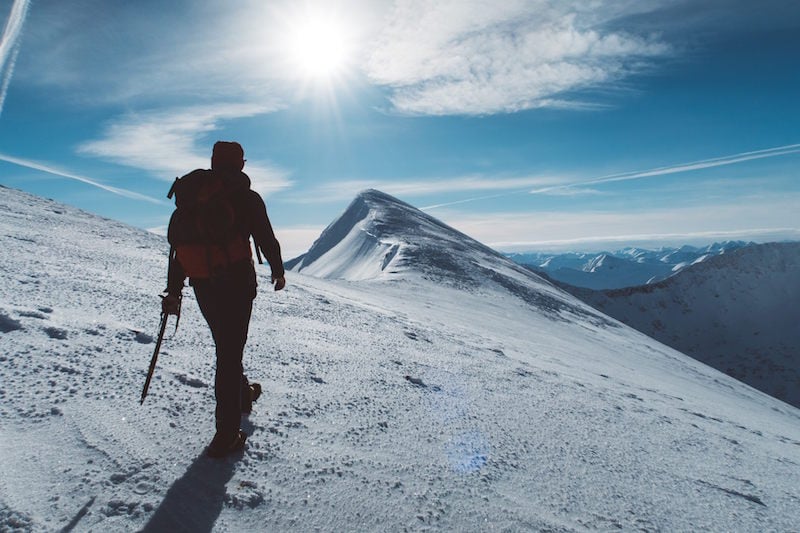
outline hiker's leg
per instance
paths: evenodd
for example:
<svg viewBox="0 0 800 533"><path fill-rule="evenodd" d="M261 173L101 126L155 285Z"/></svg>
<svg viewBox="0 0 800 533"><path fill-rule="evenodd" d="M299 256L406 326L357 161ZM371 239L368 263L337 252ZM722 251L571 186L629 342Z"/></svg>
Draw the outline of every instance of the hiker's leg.
<svg viewBox="0 0 800 533"><path fill-rule="evenodd" d="M217 362L215 376L215 396L217 403L215 411L216 426L218 433L221 425L222 411L219 401L219 365L220 353L224 346L226 333L225 328L224 292L220 291L216 286L207 281L196 281L193 286L198 305L210 329L215 345L215 350Z"/></svg>
<svg viewBox="0 0 800 533"><path fill-rule="evenodd" d="M252 299L245 295L232 293L230 297L226 319L224 341L218 346L215 390L220 416L218 429L222 431L234 431L239 429L241 414L242 388L243 382L243 368L242 361L252 307Z"/></svg>
<svg viewBox="0 0 800 533"><path fill-rule="evenodd" d="M216 346L216 369L215 386L217 431L226 434L234 434L239 428L241 412L242 362L243 352L246 341L255 290L253 273L253 279L251 284L248 277L231 278L216 280L212 283L195 283L195 292L200 308L210 327Z"/></svg>

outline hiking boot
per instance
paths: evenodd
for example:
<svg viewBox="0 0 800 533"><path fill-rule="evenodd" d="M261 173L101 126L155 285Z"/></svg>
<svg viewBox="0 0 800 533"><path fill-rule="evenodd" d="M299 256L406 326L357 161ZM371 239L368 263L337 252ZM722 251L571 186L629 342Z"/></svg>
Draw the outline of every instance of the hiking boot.
<svg viewBox="0 0 800 533"><path fill-rule="evenodd" d="M232 436L222 434L218 432L208 447L206 451L207 456L214 458L220 458L235 452L240 451L244 448L247 436L243 431L238 430L236 434Z"/></svg>
<svg viewBox="0 0 800 533"><path fill-rule="evenodd" d="M258 383L250 383L243 391L242 397L241 410L243 414L249 414L252 410L252 405L262 395L262 386Z"/></svg>

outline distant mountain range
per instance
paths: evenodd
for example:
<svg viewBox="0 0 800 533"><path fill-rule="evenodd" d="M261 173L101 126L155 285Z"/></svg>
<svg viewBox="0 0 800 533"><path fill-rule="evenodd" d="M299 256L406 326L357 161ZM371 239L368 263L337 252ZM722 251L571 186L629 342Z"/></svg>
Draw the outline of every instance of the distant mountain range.
<svg viewBox="0 0 800 533"><path fill-rule="evenodd" d="M599 291L560 284L565 289L604 313L684 353L758 389L800 408L800 265L800 242L750 245L696 262L665 281L631 288Z"/></svg>
<svg viewBox="0 0 800 533"><path fill-rule="evenodd" d="M711 257L723 254L753 244L741 241L727 241L703 247L683 246L679 248L662 248L655 250L628 247L617 251L596 253L563 253L559 254L530 252L524 253L507 253L507 257L536 271L545 273L550 278L574 286L595 289L612 289L642 285L661 281L696 263L704 261Z"/></svg>

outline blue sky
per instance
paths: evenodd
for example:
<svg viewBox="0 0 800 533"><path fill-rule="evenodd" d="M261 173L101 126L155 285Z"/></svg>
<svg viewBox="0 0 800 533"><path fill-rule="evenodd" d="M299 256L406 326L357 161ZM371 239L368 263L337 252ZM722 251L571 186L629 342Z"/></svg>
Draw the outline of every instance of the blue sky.
<svg viewBox="0 0 800 533"><path fill-rule="evenodd" d="M162 230L173 208L164 195L175 177L207 165L214 140L239 140L245 147L248 173L264 197L287 259L303 252L361 189L376 188L403 199L499 250L607 249L630 245L657 246L740 238L758 241L800 238L800 5L795 1L608 0L604 1L487 0L155 1L74 0L67 2L17 0L0 2L3 31L0 60L0 182L144 228Z"/></svg>

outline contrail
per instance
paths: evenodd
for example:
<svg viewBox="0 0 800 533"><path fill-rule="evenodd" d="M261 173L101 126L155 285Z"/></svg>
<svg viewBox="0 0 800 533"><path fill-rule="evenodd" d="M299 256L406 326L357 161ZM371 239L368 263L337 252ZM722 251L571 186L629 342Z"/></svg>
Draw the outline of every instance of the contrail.
<svg viewBox="0 0 800 533"><path fill-rule="evenodd" d="M38 162L22 159L0 153L0 160L24 167L48 173L54 175L71 179L88 184L106 191L125 197L157 204L164 204L164 201L139 193L125 189L106 185L86 177L63 171L43 164Z"/></svg>
<svg viewBox="0 0 800 533"><path fill-rule="evenodd" d="M713 158L644 170L614 174L563 184L534 189L522 189L493 195L470 198L428 206L420 209L426 210L471 202L524 193L539 194L582 186L621 181L640 179L735 164L748 161L785 155L800 153L800 143L782 146Z"/></svg>
<svg viewBox="0 0 800 533"><path fill-rule="evenodd" d="M0 81L0 115L2 112L7 92L16 62L16 58L19 50L19 40L30 2L29 0L16 0L13 5L1 37L0 38L0 73L2 73L2 81Z"/></svg>
<svg viewBox="0 0 800 533"><path fill-rule="evenodd" d="M438 208L477 201L497 198L517 194L529 192L529 189L523 189L521 190L517 190L510 192L498 193L496 194L470 198L449 202L438 204L422 207L419 209L424 211Z"/></svg>
<svg viewBox="0 0 800 533"><path fill-rule="evenodd" d="M620 181L624 181L691 171L728 165L759 159L791 154L800 153L800 144L793 144L784 146L714 158L646 170L614 174L573 183L531 190L531 194L541 193L581 186Z"/></svg>

